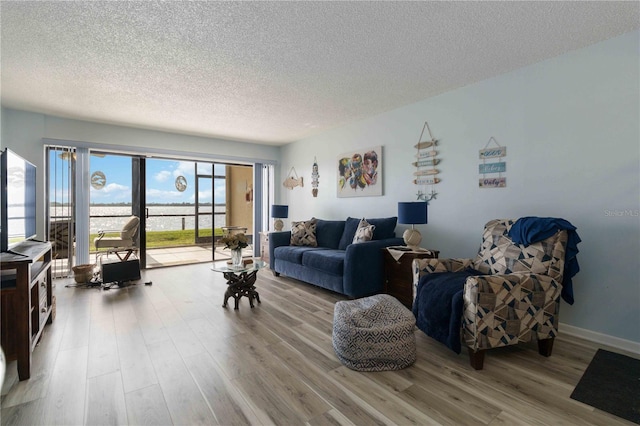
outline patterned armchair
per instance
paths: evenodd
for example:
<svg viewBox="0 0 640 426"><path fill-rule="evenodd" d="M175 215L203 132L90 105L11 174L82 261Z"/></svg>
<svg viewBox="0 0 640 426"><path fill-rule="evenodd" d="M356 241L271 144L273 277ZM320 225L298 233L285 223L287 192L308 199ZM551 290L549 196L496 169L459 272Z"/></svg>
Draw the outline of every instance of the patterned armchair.
<svg viewBox="0 0 640 426"><path fill-rule="evenodd" d="M488 349L528 342L535 336L538 342L539 353L544 356L551 356L553 340L557 334L559 303L561 292L567 240L567 231L559 231L545 240L526 246L513 243L508 233L515 220L492 220L485 225L481 247L475 259L418 259L413 261L414 289L414 299L419 278L425 274L441 272L456 272L471 267L485 274L466 278L463 295L462 339L468 348L471 366L478 371L483 367L484 353Z"/></svg>

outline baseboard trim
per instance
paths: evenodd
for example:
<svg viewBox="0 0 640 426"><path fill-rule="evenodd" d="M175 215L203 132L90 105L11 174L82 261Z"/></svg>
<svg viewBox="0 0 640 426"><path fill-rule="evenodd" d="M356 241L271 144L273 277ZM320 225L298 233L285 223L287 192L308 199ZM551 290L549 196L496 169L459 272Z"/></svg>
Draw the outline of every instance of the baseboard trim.
<svg viewBox="0 0 640 426"><path fill-rule="evenodd" d="M640 343L604 334L566 324L560 322L559 327L560 332L569 335L597 343L603 344L637 354L640 354Z"/></svg>

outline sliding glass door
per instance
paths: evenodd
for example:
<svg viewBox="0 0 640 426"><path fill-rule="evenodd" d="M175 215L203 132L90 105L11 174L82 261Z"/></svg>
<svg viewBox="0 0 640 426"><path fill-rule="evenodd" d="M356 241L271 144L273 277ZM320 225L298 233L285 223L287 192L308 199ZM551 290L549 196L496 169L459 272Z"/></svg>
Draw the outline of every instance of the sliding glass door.
<svg viewBox="0 0 640 426"><path fill-rule="evenodd" d="M49 147L49 208L51 241L57 237L61 259L67 259L63 269L68 271L74 263L73 248L77 243L74 238L76 208L73 188L78 184L75 180L88 175L88 181L83 183L89 196L88 209L81 214L86 218L82 224L84 253L88 244L90 262L95 261L97 252L94 241L100 231L119 233L131 215L140 217L140 226L134 242L143 268L148 268L229 259L230 253L218 242L225 233L245 232L251 240L255 232L254 219L254 205L254 167L250 165L228 164L209 161L151 158L145 156L84 150L84 156L90 160L82 166L84 173L73 173L76 166L76 156L74 148ZM253 245L242 254L248 257L253 256Z"/></svg>

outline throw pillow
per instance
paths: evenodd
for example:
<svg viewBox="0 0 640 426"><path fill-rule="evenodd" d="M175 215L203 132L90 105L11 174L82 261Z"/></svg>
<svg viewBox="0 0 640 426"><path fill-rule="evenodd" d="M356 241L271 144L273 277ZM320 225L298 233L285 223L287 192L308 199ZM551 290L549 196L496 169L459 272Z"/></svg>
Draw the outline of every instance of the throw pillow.
<svg viewBox="0 0 640 426"><path fill-rule="evenodd" d="M311 220L305 221L296 222L292 222L292 227L291 234L290 245L295 246L304 246L317 247L316 229L317 225L317 219L313 218Z"/></svg>
<svg viewBox="0 0 640 426"><path fill-rule="evenodd" d="M346 250L346 247L352 243L354 236L360 221L360 219L349 217L346 220L344 230L341 238L339 243L338 250Z"/></svg>
<svg viewBox="0 0 640 426"><path fill-rule="evenodd" d="M358 227L356 230L352 243L355 244L373 240L372 239L375 226L370 224L363 218L359 223Z"/></svg>

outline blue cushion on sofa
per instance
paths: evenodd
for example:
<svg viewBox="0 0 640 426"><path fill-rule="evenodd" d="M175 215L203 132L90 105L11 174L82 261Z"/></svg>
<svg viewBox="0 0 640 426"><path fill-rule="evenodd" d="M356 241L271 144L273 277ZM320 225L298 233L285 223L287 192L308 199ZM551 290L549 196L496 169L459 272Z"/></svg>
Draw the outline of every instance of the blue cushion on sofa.
<svg viewBox="0 0 640 426"><path fill-rule="evenodd" d="M317 223L316 234L318 246L334 249L338 249L341 237L342 237L345 225L345 221L331 221L318 219Z"/></svg>
<svg viewBox="0 0 640 426"><path fill-rule="evenodd" d="M302 264L302 258L304 253L308 251L318 250L318 247L304 246L281 246L274 249L274 255L278 258L290 262L298 264Z"/></svg>
<svg viewBox="0 0 640 426"><path fill-rule="evenodd" d="M304 253L302 260L303 266L323 271L335 275L342 275L344 271L345 252L341 250L334 250L329 249L325 250L317 250Z"/></svg>
<svg viewBox="0 0 640 426"><path fill-rule="evenodd" d="M395 230L397 222L397 217L382 218L371 218L373 219L366 218L366 221L371 225L376 225L373 234L373 240L379 240L391 238L395 238ZM346 247L351 244L357 230L360 219L349 217L346 220L344 230L338 248L341 250L346 250Z"/></svg>
<svg viewBox="0 0 640 426"><path fill-rule="evenodd" d="M378 218L366 219L368 223L375 226L373 236L373 240L379 240L391 238L395 238L395 230L397 222L397 217L389 217L387 218Z"/></svg>
<svg viewBox="0 0 640 426"><path fill-rule="evenodd" d="M341 238L339 244L338 249L345 250L347 246L351 244L355 235L358 226L361 219L356 218L348 217L345 222L344 230Z"/></svg>

